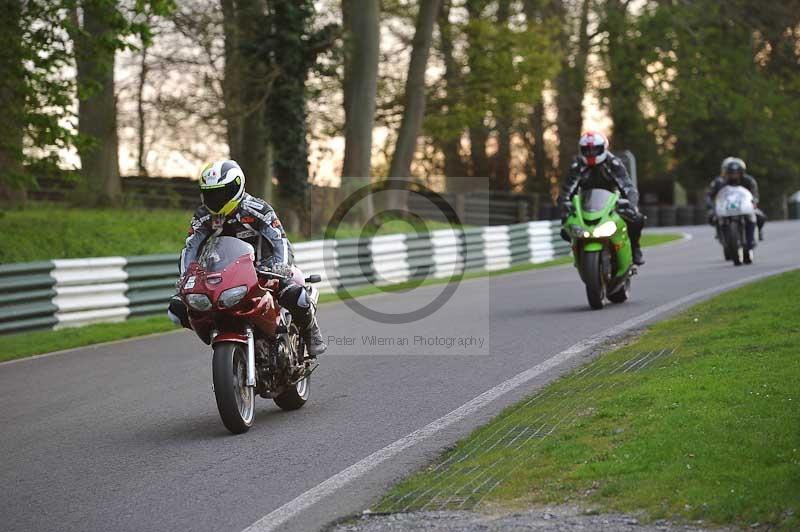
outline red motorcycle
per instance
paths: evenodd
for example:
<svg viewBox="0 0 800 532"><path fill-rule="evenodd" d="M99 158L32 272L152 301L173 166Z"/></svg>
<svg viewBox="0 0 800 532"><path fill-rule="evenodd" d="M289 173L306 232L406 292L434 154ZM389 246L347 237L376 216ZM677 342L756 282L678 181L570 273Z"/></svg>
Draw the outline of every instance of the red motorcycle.
<svg viewBox="0 0 800 532"><path fill-rule="evenodd" d="M289 312L278 305L276 294L281 276L268 271L258 271L254 265L255 254L252 245L233 237L212 236L206 243L197 261L190 265L180 284L180 295L187 306L192 327L201 340L214 348L212 365L214 390L219 413L226 428L236 434L245 432L254 424L255 394L271 399L283 410L298 410L307 402L310 392L310 377L317 363L304 357L305 347L298 329ZM304 279L296 266L293 270L293 280L298 284L320 282L318 274ZM311 286L309 296L315 305L319 292Z"/></svg>

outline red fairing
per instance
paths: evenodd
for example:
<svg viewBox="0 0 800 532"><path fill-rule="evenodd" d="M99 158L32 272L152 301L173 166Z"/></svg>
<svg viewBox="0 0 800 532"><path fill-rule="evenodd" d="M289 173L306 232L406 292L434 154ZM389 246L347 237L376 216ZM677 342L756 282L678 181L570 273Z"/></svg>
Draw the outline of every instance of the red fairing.
<svg viewBox="0 0 800 532"><path fill-rule="evenodd" d="M213 339L212 344L215 344L221 342L236 342L244 344L247 344L247 335L235 332L225 332L219 334Z"/></svg>
<svg viewBox="0 0 800 532"><path fill-rule="evenodd" d="M181 281L180 294L187 306L192 327L204 343L211 343L211 334L217 328L217 335L214 339L214 344L221 341L248 342L244 332L247 326L253 328L257 336L273 337L280 322L280 308L276 299L278 285L276 281L259 280L250 254L245 254L237 258L231 258L229 263L216 271L207 271L197 262L191 263ZM226 290L234 289L242 286L247 287L247 292L242 299L230 308L226 308L219 299ZM192 294L206 295L212 306L207 310L200 311L190 306L187 297ZM303 284L302 272L295 268L293 276L296 283Z"/></svg>

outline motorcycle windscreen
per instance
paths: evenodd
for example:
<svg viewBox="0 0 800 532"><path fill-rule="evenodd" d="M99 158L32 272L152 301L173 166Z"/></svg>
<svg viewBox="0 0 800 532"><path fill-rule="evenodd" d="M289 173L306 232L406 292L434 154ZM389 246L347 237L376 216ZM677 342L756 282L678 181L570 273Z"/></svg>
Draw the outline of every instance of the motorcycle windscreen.
<svg viewBox="0 0 800 532"><path fill-rule="evenodd" d="M209 238L204 247L198 259L198 263L202 269L208 272L219 272L223 270L242 256L249 255L251 261L255 260L254 248L248 243L233 237L220 236Z"/></svg>
<svg viewBox="0 0 800 532"><path fill-rule="evenodd" d="M715 214L720 217L739 216L753 216L755 212L752 193L744 187L727 185L718 192L715 201Z"/></svg>
<svg viewBox="0 0 800 532"><path fill-rule="evenodd" d="M613 195L613 193L604 189L589 189L581 191L581 207L586 212L599 212L605 209Z"/></svg>

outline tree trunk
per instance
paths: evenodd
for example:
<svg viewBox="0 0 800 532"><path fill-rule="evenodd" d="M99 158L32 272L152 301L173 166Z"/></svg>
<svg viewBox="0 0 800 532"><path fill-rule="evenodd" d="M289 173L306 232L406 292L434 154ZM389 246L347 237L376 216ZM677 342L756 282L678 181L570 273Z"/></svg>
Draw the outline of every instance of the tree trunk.
<svg viewBox="0 0 800 532"><path fill-rule="evenodd" d="M0 116L3 116L4 123L0 131L0 199L7 199L17 201L25 199L25 189L20 187L23 133L25 126L25 74L23 65L22 18L22 0L3 0L0 4L3 14L0 18L0 70L3 74L0 78Z"/></svg>
<svg viewBox="0 0 800 532"><path fill-rule="evenodd" d="M565 178L577 150L576 146L581 132L583 117L582 113L586 82L586 69L589 50L589 37L587 32L591 0L583 0L578 28L578 45L573 54L567 53L562 61L562 67L556 81L558 93L557 100L558 116L559 154L560 178ZM562 20L565 13L563 0L558 0L553 6ZM564 50L568 50L569 36L568 31L562 31L561 43Z"/></svg>
<svg viewBox="0 0 800 532"><path fill-rule="evenodd" d="M303 213L306 208L306 193L308 184L307 97L305 85L309 70L317 54L308 49L308 29L314 13L313 3L309 0L274 0L270 4L273 30L270 36L279 73L270 93L267 105L267 127L279 136L273 144L275 152L274 167L279 186L278 190L279 202L284 213L290 209L297 213ZM290 219L288 214L284 214L285 219Z"/></svg>
<svg viewBox="0 0 800 532"><path fill-rule="evenodd" d="M410 179L411 165L417 148L417 139L422 123L425 107L425 77L432 40L432 33L438 10L440 0L421 0L413 39L411 56L406 83L404 99L404 111L396 145L389 172L389 178ZM406 194L391 194L389 203L391 208L402 209L406 207Z"/></svg>
<svg viewBox="0 0 800 532"><path fill-rule="evenodd" d="M114 81L115 50L102 42L113 33L112 21L118 15L115 4L107 2L83 2L82 34L75 39L77 79L79 89L78 118L78 133L90 142L79 149L81 172L88 196L94 201L119 201L122 190L118 159L117 114Z"/></svg>
<svg viewBox="0 0 800 532"><path fill-rule="evenodd" d="M472 166L472 176L477 177L488 178L490 174L489 160L486 153L486 146L489 134L488 128L482 123L469 128L470 148L470 158Z"/></svg>
<svg viewBox="0 0 800 532"><path fill-rule="evenodd" d="M539 99L535 105L528 119L531 137L525 137L533 142L525 142L528 146L528 159L526 163L526 178L524 187L526 194L538 196L543 193L549 196L551 185L549 181L548 170L551 166L545 147L544 135L547 128L544 104L544 95L540 94ZM554 16L552 2L543 3L538 0L526 0L523 6L528 28L543 24Z"/></svg>
<svg viewBox="0 0 800 532"><path fill-rule="evenodd" d="M379 26L380 0L342 0L343 28L346 41L345 52L344 86L345 128L345 148L342 175L342 186L348 192L369 184L371 175L372 138L375 117L379 55L380 49L380 30ZM359 214L362 222L372 218L374 211L371 195L364 199L364 204Z"/></svg>
<svg viewBox="0 0 800 532"><path fill-rule="evenodd" d="M270 64L256 50L254 44L260 39L265 19L264 6L257 0L221 0L225 35L225 79L223 85L223 95L225 102L225 113L230 157L239 163L247 178L247 189L251 194L261 197L269 196L271 187L271 175L268 168L268 132L265 120L265 101L271 88Z"/></svg>
<svg viewBox="0 0 800 532"><path fill-rule="evenodd" d="M546 169L548 165L544 142L545 120L544 103L540 100L534 107L530 119L533 136L533 163L534 175L528 174L525 184L525 189L527 193L541 192L549 192L549 183Z"/></svg>
<svg viewBox="0 0 800 532"><path fill-rule="evenodd" d="M452 25L450 21L450 14L451 0L442 0L437 20L440 36L440 51L443 57L445 68L444 78L448 113L453 113L459 96L458 92L461 84L461 69L454 56L454 49ZM442 140L441 147L444 159L444 171L446 178L446 187L448 192L463 192L465 187L464 179L466 175L466 169L461 154L461 138L463 133L462 129L458 127L456 134Z"/></svg>
<svg viewBox="0 0 800 532"><path fill-rule="evenodd" d="M262 2L255 0L239 0L237 15L240 39L239 46L247 45L240 53L242 70L239 75L241 103L242 152L238 161L247 175L249 192L261 198L271 195L271 177L268 161L269 133L265 119L265 102L272 88L272 79L271 64L263 60L252 44L258 40L265 19Z"/></svg>
<svg viewBox="0 0 800 532"><path fill-rule="evenodd" d="M511 191L510 173L511 169L511 129L513 109L510 109L506 102L500 101L498 107L496 125L497 133L498 149L495 155L493 189L505 192ZM497 25L505 30L508 25L510 14L510 0L500 0L498 4L497 19ZM511 52L502 51L498 54L506 69L513 69Z"/></svg>
<svg viewBox="0 0 800 532"><path fill-rule="evenodd" d="M471 177L489 178L491 172L489 160L486 154L486 146L489 136L489 131L484 122L488 102L480 88L484 85L483 80L487 75L481 70L479 58L485 53L484 45L481 41L479 33L468 27L467 36L467 58L469 69L466 85L476 84L478 88L473 88L471 96L477 98L478 102L470 102L470 105L480 110L480 115L477 121L469 125ZM470 23L480 21L483 16L483 11L487 4L487 0L468 0L465 5Z"/></svg>
<svg viewBox="0 0 800 532"><path fill-rule="evenodd" d="M137 149L137 171L139 176L148 176L146 164L146 137L146 117L144 105L144 92L146 84L148 71L147 57L148 55L148 45L143 42L140 59L140 70L138 82L136 99L137 99L138 136Z"/></svg>
<svg viewBox="0 0 800 532"><path fill-rule="evenodd" d="M240 51L240 39L236 5L235 0L221 0L221 5L223 16L224 44L224 78L222 84L224 107L224 112L227 128L226 134L230 157L235 160L240 159L243 153L241 86L242 63Z"/></svg>

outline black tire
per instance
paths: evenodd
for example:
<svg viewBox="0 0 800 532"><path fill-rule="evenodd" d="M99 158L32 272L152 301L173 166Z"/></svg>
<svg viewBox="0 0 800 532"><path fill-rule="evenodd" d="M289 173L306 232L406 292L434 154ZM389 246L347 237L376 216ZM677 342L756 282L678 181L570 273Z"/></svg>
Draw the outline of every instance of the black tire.
<svg viewBox="0 0 800 532"><path fill-rule="evenodd" d="M733 261L734 265L739 266L741 262L739 250L741 246L739 235L739 225L734 221L730 222L724 226L723 231L724 243L726 250L726 255Z"/></svg>
<svg viewBox="0 0 800 532"><path fill-rule="evenodd" d="M255 407L255 392L253 387L246 386L247 355L245 346L235 342L220 342L214 346L212 367L214 390L219 413L223 423L228 430L235 434L240 434L248 431L253 424Z"/></svg>
<svg viewBox="0 0 800 532"><path fill-rule="evenodd" d="M581 255L580 267L583 273L582 277L586 286L586 293L589 304L592 309L598 310L603 308L606 294L606 289L602 278L601 265L601 252L584 252Z"/></svg>
<svg viewBox="0 0 800 532"><path fill-rule="evenodd" d="M296 410L302 408L306 403L310 395L310 377L306 377L283 393L273 399L276 405L280 408L287 411Z"/></svg>
<svg viewBox="0 0 800 532"><path fill-rule="evenodd" d="M310 377L306 377L299 381L296 385L292 386L281 394L272 399L278 407L287 411L296 410L303 407L310 397ZM293 322L290 326L290 331L288 336L290 343L292 343L291 347L297 355L299 359L303 360L305 348L301 339L298 327Z"/></svg>
<svg viewBox="0 0 800 532"><path fill-rule="evenodd" d="M628 300L630 296L630 289L631 281L629 277L624 283L623 287L612 293L609 293L607 297L613 303L622 303Z"/></svg>

